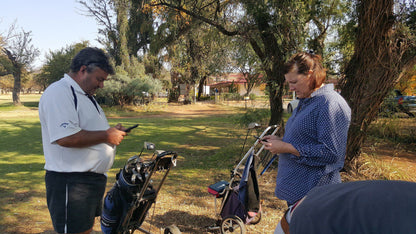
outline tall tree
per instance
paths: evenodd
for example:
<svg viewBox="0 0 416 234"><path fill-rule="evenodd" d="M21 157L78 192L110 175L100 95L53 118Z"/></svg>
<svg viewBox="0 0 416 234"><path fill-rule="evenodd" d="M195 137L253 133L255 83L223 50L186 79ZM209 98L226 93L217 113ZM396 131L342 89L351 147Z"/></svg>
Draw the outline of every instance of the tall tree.
<svg viewBox="0 0 416 234"><path fill-rule="evenodd" d="M128 42L127 38L128 30L128 16L129 4L128 0L114 0L117 18L117 26L119 38L119 55L121 59L121 64L125 66L125 68L129 68L130 64L130 57L128 49Z"/></svg>
<svg viewBox="0 0 416 234"><path fill-rule="evenodd" d="M186 34L180 37L170 46L167 49L169 57L168 59L172 66L171 73L177 75L173 75L172 84L176 87L181 84L185 84L188 91L197 84L201 80L201 76L203 72L204 56L204 46L203 41L199 38L201 30L195 27ZM185 95L185 100L187 101L191 98L187 97L188 93L187 91Z"/></svg>
<svg viewBox="0 0 416 234"><path fill-rule="evenodd" d="M119 34L117 24L117 20L113 18L116 17L115 5L113 0L93 0L83 1L76 1L86 9L83 11L86 16L94 17L98 24L101 26L98 30L99 35L98 42L104 46L110 55L114 60L116 65L121 65L121 59L119 46Z"/></svg>
<svg viewBox="0 0 416 234"><path fill-rule="evenodd" d="M271 112L270 124L274 124L281 123L283 110L282 99L284 83L283 65L286 59L303 44L305 36L305 25L307 21L305 4L301 1L253 1L249 0L233 1L203 0L193 1L167 0L152 1L151 6L164 6L187 14L216 28L225 35L243 37L249 43L261 62L267 81Z"/></svg>
<svg viewBox="0 0 416 234"><path fill-rule="evenodd" d="M20 105L21 78L24 70L30 68L30 66L39 53L39 50L32 45L31 31L26 32L22 29L20 33L15 30L15 23L9 29L8 36L6 37L5 44L2 48L1 52L5 54L9 60L11 64L10 70L9 72L13 74L14 81L13 92L12 96L14 105Z"/></svg>
<svg viewBox="0 0 416 234"><path fill-rule="evenodd" d="M100 26L99 31L100 36L98 40L104 46L115 61L115 65L128 64L128 58L137 57L138 53L143 56L149 51L149 44L154 33L152 12L143 9L144 3L145 0L90 0L86 1L77 1L85 8L84 12L87 16L94 17Z"/></svg>
<svg viewBox="0 0 416 234"><path fill-rule="evenodd" d="M200 100L204 85L209 76L220 73L227 65L227 56L229 37L219 34L217 30L182 12L163 7L155 8L151 8L147 5L144 7L154 12L153 15L158 18L159 25L156 31L157 40L152 41L151 46L151 50L154 55L160 53L171 66L172 82L173 89L177 88L179 84L186 84L188 89L198 86L198 93L197 100ZM172 90L171 93L176 95L171 96L170 101L175 101L178 92Z"/></svg>
<svg viewBox="0 0 416 234"><path fill-rule="evenodd" d="M131 4L129 9L128 28L128 44L129 54L132 55L137 56L138 53L144 55L149 52L149 46L152 40L154 34L154 30L153 25L154 21L153 16L151 11L144 10L144 4L146 0L131 0Z"/></svg>
<svg viewBox="0 0 416 234"><path fill-rule="evenodd" d="M374 0L362 0L357 3L358 22L354 53L346 69L344 78L341 84L341 93L347 100L352 110L352 117L347 146L346 168L351 167L354 160L359 154L362 145L366 138L366 133L369 125L377 116L380 105L387 94L393 88L403 71L415 64L416 60L416 45L415 34L400 21L399 15L395 14L394 8L396 3L392 0L386 0L382 1Z"/></svg>

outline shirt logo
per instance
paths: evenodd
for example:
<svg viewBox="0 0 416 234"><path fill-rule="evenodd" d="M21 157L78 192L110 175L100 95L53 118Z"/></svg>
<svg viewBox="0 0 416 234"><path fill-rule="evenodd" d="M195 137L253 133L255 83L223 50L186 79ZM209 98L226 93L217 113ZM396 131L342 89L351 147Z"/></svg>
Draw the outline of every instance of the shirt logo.
<svg viewBox="0 0 416 234"><path fill-rule="evenodd" d="M60 127L64 128L68 128L66 127L70 124L68 123L62 123L60 126Z"/></svg>

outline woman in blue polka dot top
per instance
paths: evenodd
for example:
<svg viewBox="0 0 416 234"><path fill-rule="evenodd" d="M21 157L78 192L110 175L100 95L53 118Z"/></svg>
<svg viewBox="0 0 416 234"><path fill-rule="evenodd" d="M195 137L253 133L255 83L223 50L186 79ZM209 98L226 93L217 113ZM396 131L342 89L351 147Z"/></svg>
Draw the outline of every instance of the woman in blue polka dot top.
<svg viewBox="0 0 416 234"><path fill-rule="evenodd" d="M320 56L309 53L297 53L285 65L285 78L289 85L291 91L295 91L299 101L298 107L294 110L285 127L285 133L282 139L275 136L265 136L265 149L275 154L279 154L278 172L277 176L275 194L278 198L287 201L289 206L293 205L314 187L329 184L341 183L341 178L339 172L343 167L346 150L347 136L351 118L351 110L347 103L339 93L335 91L333 84L324 84L326 72L322 65Z"/></svg>

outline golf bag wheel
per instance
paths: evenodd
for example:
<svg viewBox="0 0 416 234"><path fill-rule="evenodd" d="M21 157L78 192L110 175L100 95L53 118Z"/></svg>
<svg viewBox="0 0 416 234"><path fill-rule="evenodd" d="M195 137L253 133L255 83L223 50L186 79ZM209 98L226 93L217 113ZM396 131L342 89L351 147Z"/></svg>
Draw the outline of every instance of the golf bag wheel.
<svg viewBox="0 0 416 234"><path fill-rule="evenodd" d="M245 234L246 232L246 228L244 222L237 216L226 216L221 222L221 229L220 229L222 234L229 233L236 233Z"/></svg>
<svg viewBox="0 0 416 234"><path fill-rule="evenodd" d="M164 231L164 234L180 234L181 232L178 227L174 226L176 225L172 225L167 227L166 227Z"/></svg>

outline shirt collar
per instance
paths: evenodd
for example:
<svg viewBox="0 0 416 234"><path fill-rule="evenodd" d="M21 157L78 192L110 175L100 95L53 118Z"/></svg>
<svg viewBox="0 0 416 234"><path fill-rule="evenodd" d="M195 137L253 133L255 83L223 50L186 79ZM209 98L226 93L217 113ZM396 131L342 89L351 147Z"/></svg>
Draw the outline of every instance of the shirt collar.
<svg viewBox="0 0 416 234"><path fill-rule="evenodd" d="M331 83L327 84L326 84L321 87L317 90L312 93L311 96L312 97L314 97L324 93L331 90L334 90L334 85Z"/></svg>
<svg viewBox="0 0 416 234"><path fill-rule="evenodd" d="M319 96L331 90L334 90L334 85L331 83L324 85L317 90L313 92L309 98L303 98L299 99L299 102L298 107L303 105L304 104L309 103L309 100L312 100L310 99L316 96ZM302 108L298 108L299 111Z"/></svg>
<svg viewBox="0 0 416 234"><path fill-rule="evenodd" d="M63 78L69 85L73 87L76 92L80 93L85 95L86 94L79 85L76 81L67 74L64 74L64 78Z"/></svg>

